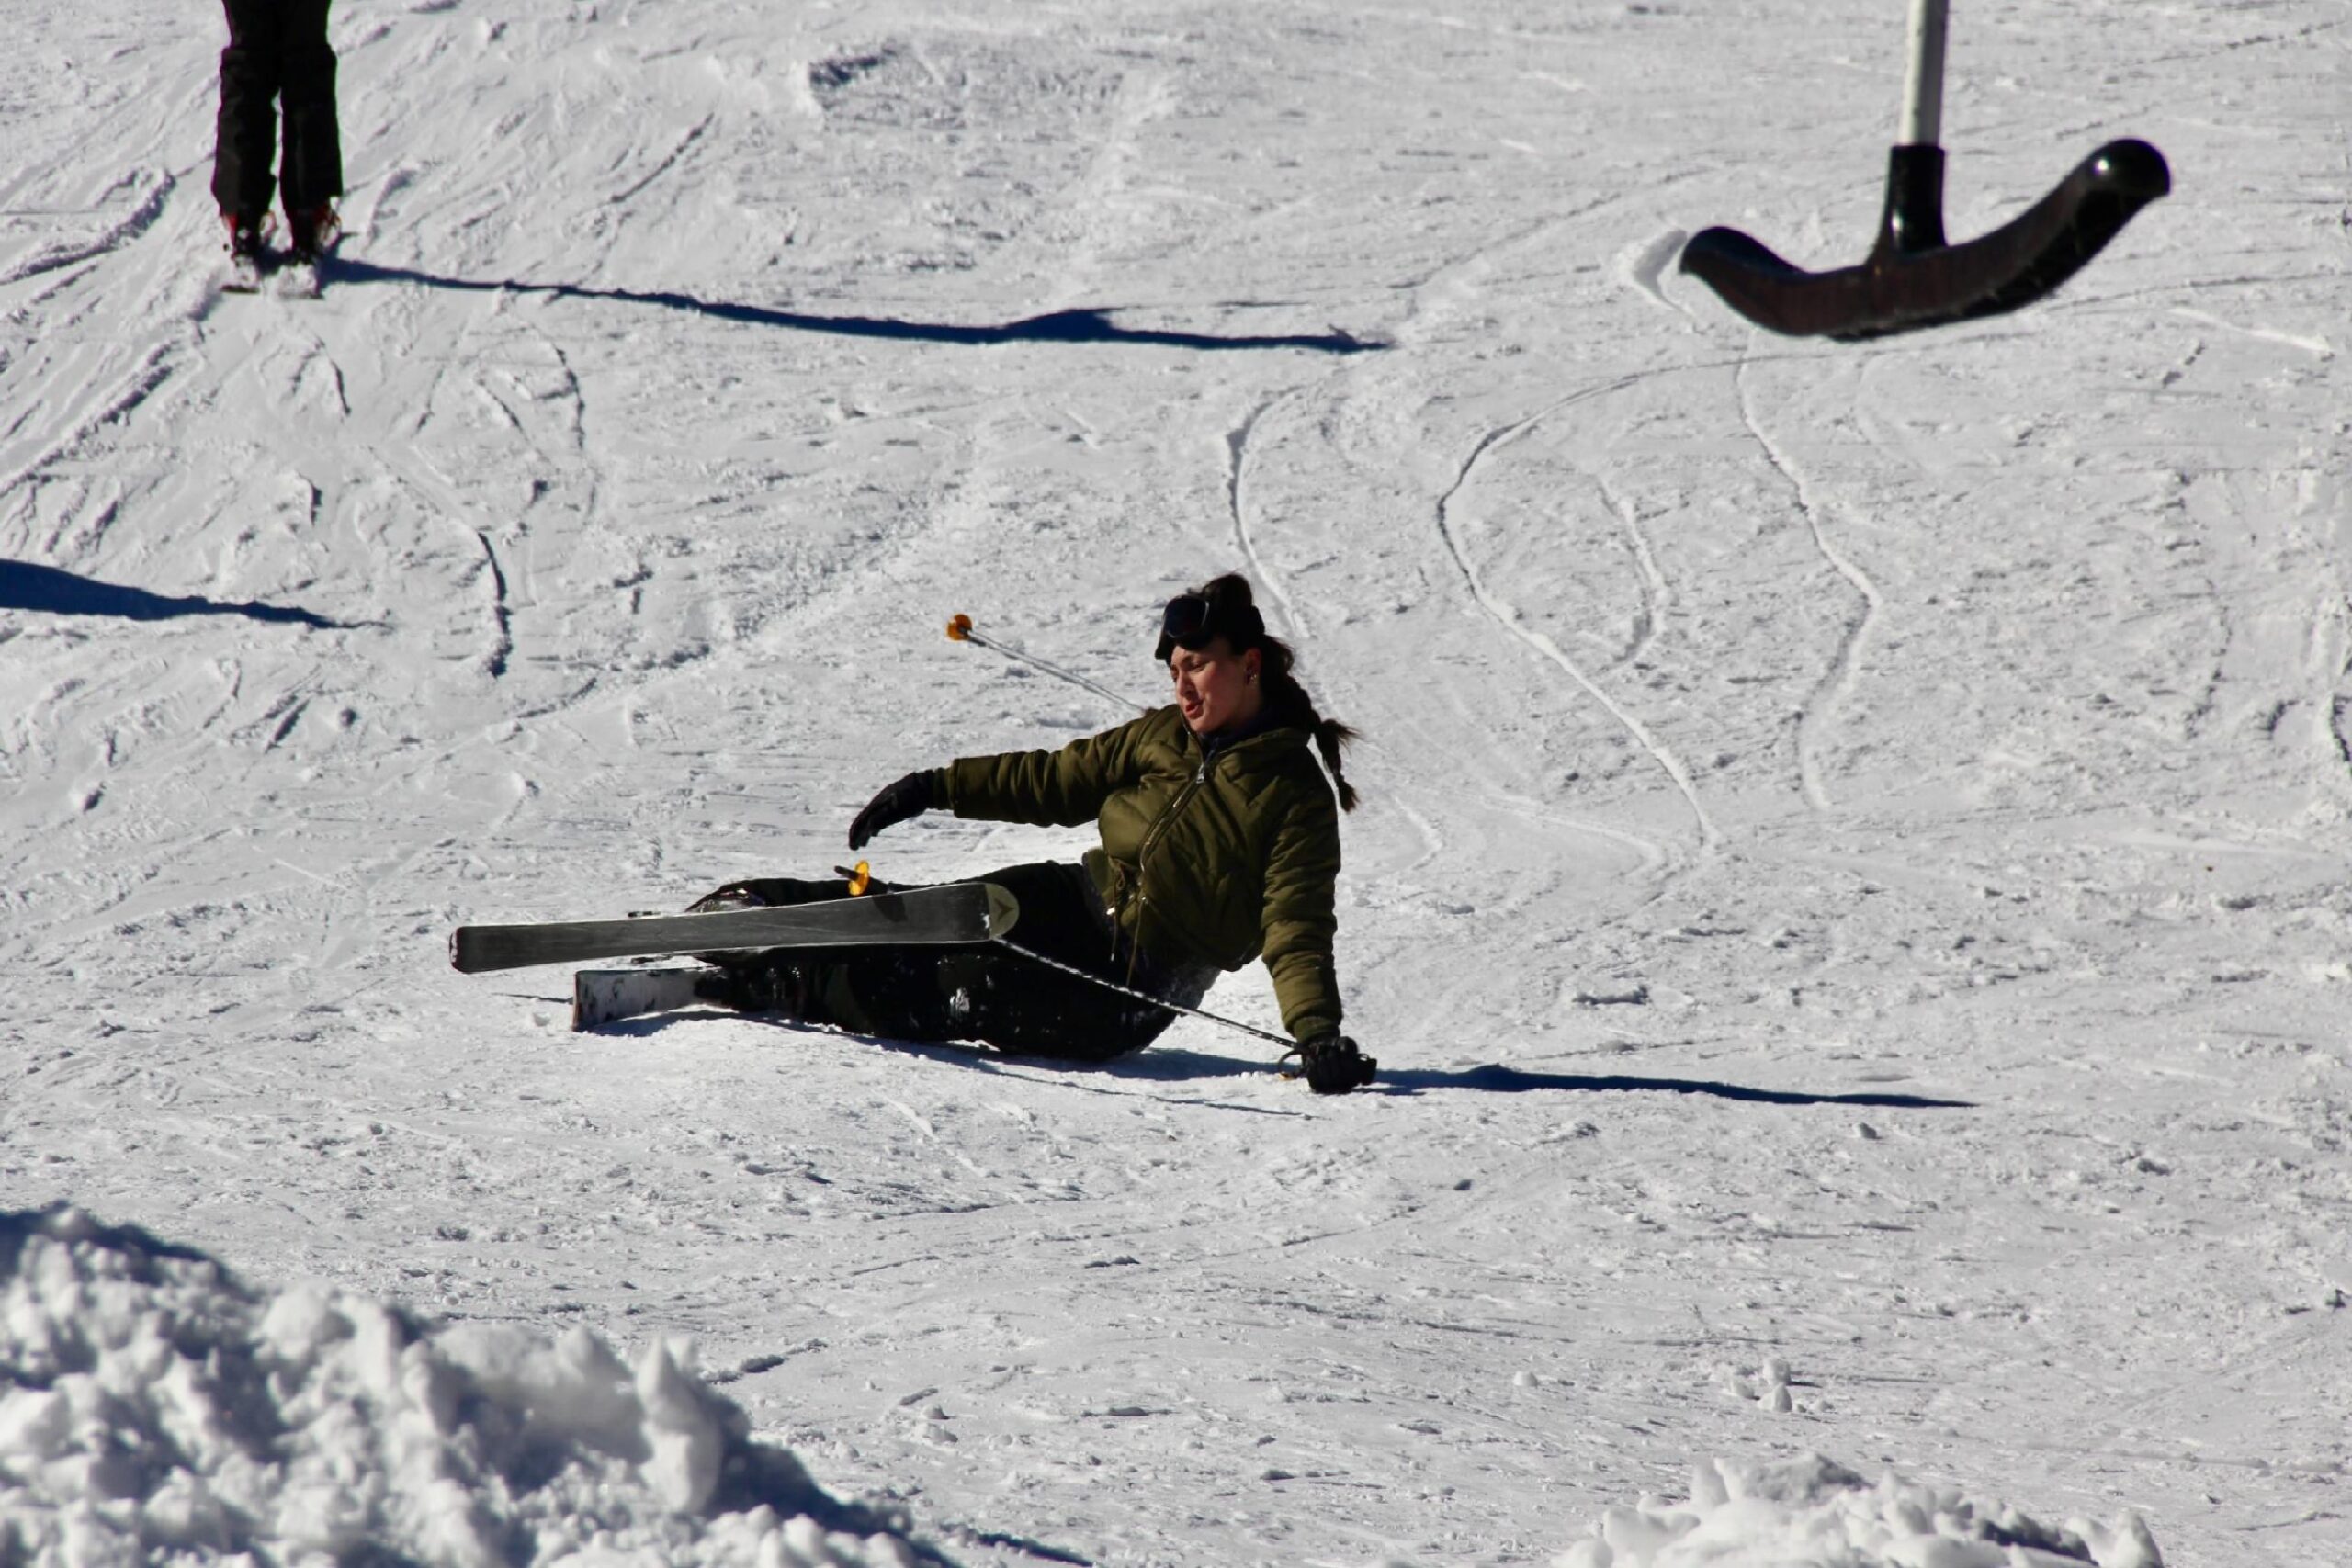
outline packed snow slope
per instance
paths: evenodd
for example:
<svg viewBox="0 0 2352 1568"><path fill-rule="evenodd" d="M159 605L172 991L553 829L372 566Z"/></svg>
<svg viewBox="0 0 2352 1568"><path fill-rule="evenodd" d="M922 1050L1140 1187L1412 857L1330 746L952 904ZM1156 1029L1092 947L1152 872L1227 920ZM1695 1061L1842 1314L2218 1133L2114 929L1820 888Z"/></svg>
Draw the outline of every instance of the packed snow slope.
<svg viewBox="0 0 2352 1568"><path fill-rule="evenodd" d="M1897 3L860 5L438 0L338 8L350 241L321 301L216 299L209 158L219 18L200 5L24 3L0 79L0 1210L70 1201L219 1258L266 1292L310 1282L430 1318L597 1332L630 1359L680 1336L832 1495L904 1498L961 1562L1540 1562L1711 1455L1736 1470L1816 1453L2063 1519L2137 1514L2176 1563L2341 1568L2352 1532L2352 601L2350 9L2339 2L1957 6L1945 120L1954 237L2004 222L2111 135L2154 141L2177 184L2057 298L2021 315L1853 348L1757 334L1670 266L1680 234L1731 222L1813 267L1867 250L1902 73ZM1339 949L1351 1029L1386 1069L1377 1091L1326 1101L1269 1074L1268 1049L1192 1021L1107 1072L885 1045L705 1013L575 1037L561 970L458 977L442 950L454 923L675 908L726 877L831 867L855 806L909 767L1068 739L1119 719L1111 705L940 637L948 615L1148 700L1152 615L1172 589L1246 570L1328 710L1361 727ZM1082 848L1083 837L931 818L878 840L880 874L936 878ZM1211 1005L1272 1022L1257 974L1222 983Z"/></svg>

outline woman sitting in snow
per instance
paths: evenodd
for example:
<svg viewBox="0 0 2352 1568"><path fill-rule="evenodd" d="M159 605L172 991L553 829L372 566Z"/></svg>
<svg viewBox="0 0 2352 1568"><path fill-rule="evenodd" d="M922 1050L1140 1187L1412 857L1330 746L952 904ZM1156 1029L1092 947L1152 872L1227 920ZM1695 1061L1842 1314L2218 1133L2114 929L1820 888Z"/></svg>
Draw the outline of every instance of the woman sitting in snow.
<svg viewBox="0 0 2352 1568"><path fill-rule="evenodd" d="M1293 650L1268 632L1246 579L1229 574L1167 603L1156 654L1173 680L1175 702L1131 722L1057 750L974 757L905 776L881 791L854 819L848 841L860 850L881 829L933 809L969 818L1070 827L1096 821L1102 841L1078 864L1038 862L987 874L1019 900L1019 953L1002 946L775 949L729 962L733 1006L905 1041L978 1040L1016 1053L1100 1062L1142 1048L1204 997L1216 976L1262 957L1310 1085L1335 1093L1371 1081L1372 1065L1344 1035L1333 963L1334 884L1341 858L1337 810L1357 803L1340 764L1349 728L1322 716L1293 674ZM842 897L840 882L757 878L718 889L697 909L788 905Z"/></svg>

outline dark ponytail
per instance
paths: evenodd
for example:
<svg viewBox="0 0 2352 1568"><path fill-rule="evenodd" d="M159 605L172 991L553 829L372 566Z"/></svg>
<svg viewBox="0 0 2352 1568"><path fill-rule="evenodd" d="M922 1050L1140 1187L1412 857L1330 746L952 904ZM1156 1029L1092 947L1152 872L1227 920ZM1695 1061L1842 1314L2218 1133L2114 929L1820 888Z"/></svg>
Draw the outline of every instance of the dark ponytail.
<svg viewBox="0 0 2352 1568"><path fill-rule="evenodd" d="M1358 793L1343 775L1342 750L1359 738L1359 732L1347 724L1322 716L1294 673L1297 657L1288 643L1261 629L1235 646L1238 653L1254 646L1261 654L1261 678L1268 712L1277 722L1308 730L1331 778L1342 810L1353 811L1359 803ZM1253 592L1248 581L1238 574L1226 574L1197 589L1228 625L1236 618L1262 625L1261 615L1235 616L1234 612L1253 608Z"/></svg>

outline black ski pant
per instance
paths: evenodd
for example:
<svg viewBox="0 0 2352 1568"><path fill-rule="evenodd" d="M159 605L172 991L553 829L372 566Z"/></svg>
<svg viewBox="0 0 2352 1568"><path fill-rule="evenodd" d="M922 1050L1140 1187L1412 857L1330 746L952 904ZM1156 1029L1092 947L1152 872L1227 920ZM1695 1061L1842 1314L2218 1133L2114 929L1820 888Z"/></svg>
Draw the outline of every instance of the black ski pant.
<svg viewBox="0 0 2352 1568"><path fill-rule="evenodd" d="M222 52L213 191L222 212L256 221L268 211L275 185L288 213L311 212L343 193L343 177L335 99L336 55L326 40L330 0L224 0L231 41ZM274 175L272 168L282 107L284 160Z"/></svg>
<svg viewBox="0 0 2352 1568"><path fill-rule="evenodd" d="M1009 1052L1075 1061L1103 1062L1150 1044L1177 1016L1170 1009L1114 991L992 942L970 944L771 949L741 960L722 960L738 974L738 993L750 1010L779 1010L804 1021L910 1042L979 1041ZM1019 917L1007 938L1020 946L1127 987L1191 1003L1200 1000L1206 976L1176 976L1134 955L1102 908L1091 877L1080 865L1035 862L974 877L1006 887L1019 903ZM773 878L729 884L775 907L840 898L845 894L842 881Z"/></svg>

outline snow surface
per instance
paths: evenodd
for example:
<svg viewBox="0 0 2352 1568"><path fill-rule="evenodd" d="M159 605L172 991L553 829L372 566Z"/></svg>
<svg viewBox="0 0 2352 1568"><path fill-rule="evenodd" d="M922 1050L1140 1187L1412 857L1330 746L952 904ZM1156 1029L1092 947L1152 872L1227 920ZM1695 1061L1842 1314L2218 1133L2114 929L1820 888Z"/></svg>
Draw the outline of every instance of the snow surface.
<svg viewBox="0 0 2352 1568"><path fill-rule="evenodd" d="M903 1540L901 1520L841 1504L813 1486L789 1453L749 1442L743 1412L682 1371L666 1345L650 1345L632 1373L593 1332L576 1325L555 1340L512 1324L465 1324L428 1332L397 1309L305 1287L262 1298L204 1256L62 1209L0 1216L6 1283L0 1317L0 1561L84 1564L218 1561L390 1560L474 1568L510 1563L687 1561L755 1568L905 1568L935 1555Z"/></svg>
<svg viewBox="0 0 2352 1568"><path fill-rule="evenodd" d="M1808 1455L2044 1520L2141 1518L2175 1563L2342 1568L2352 1536L2352 404L2346 377L2348 8L2339 2L1958 6L1944 119L1955 237L2004 221L2109 136L2143 135L2172 158L2177 187L2050 303L1972 326L1849 348L1755 334L1670 265L1679 235L1724 221L1813 266L1864 252L1902 79L1893 1L775 6L680 0L424 0L337 8L352 238L322 300L215 298L209 171L218 18L175 2L25 3L0 70L0 1209L73 1203L228 1263L267 1301L288 1292L559 1345L574 1325L642 1359L674 1340L830 1495L900 1505L959 1562L1545 1562L1640 1499ZM560 971L458 977L442 959L454 923L674 908L729 876L831 867L854 807L907 768L1100 728L1111 705L939 635L948 615L1142 697L1158 600L1228 567L1250 571L1327 709L1362 727L1339 949L1351 1028L1387 1071L1378 1091L1323 1101L1272 1077L1260 1045L1186 1021L1145 1055L1095 1073L697 1015L573 1037ZM922 819L875 845L877 874L913 880L1080 849L1082 836ZM1255 974L1220 983L1209 1006L1273 1023Z"/></svg>
<svg viewBox="0 0 2352 1568"><path fill-rule="evenodd" d="M633 1374L595 1334L577 1324L556 1339L505 1323L426 1328L398 1309L304 1286L265 1299L202 1254L63 1208L0 1217L0 1561L85 1564L220 1561L395 1560L473 1568L503 1563L688 1562L765 1568L905 1568L940 1554L905 1537L905 1518L828 1497L790 1454L750 1441L742 1411L682 1370L670 1345L650 1345ZM2161 1558L2139 1517L2064 1529L1889 1475L1871 1488L1860 1476L1812 1455L1773 1464L1702 1466L1683 1504L1614 1508L1557 1562L1565 1568L1653 1568L1734 1561L1905 1568L2161 1568Z"/></svg>
<svg viewBox="0 0 2352 1568"><path fill-rule="evenodd" d="M1671 1506L1646 1498L1637 1506L1611 1508L1585 1540L1555 1559L1555 1568L1723 1568L1730 1565L1890 1564L1908 1568L2062 1568L2062 1564L2095 1562L2101 1568L2160 1568L2161 1557L2139 1516L2127 1514L2109 1527L2080 1523L2054 1529L2010 1509L1988 1508L1953 1489L1924 1486L1886 1474L1875 1485L1816 1455L1760 1465L1715 1464L1695 1468L1688 1498Z"/></svg>

